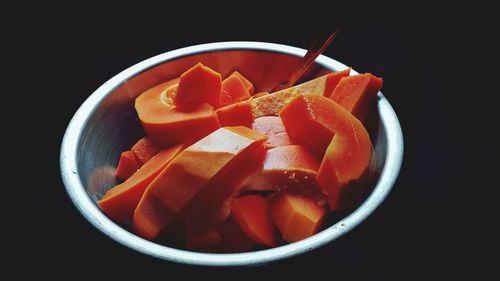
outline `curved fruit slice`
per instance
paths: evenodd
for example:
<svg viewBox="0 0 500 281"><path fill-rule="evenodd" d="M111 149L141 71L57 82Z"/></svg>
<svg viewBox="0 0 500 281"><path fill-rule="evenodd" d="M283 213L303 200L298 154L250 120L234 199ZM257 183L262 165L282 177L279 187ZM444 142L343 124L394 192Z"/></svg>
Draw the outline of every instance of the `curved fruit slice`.
<svg viewBox="0 0 500 281"><path fill-rule="evenodd" d="M133 145L131 149L137 160L137 163L141 166L143 165L153 157L160 151L160 148L155 145L149 138L145 137L140 139L137 143Z"/></svg>
<svg viewBox="0 0 500 281"><path fill-rule="evenodd" d="M159 153L145 164L123 183L119 184L107 191L103 198L97 202L99 203L105 214L117 223L124 223L132 218L134 211L146 188L160 172L182 149L183 145L178 145L171 147L162 149Z"/></svg>
<svg viewBox="0 0 500 281"><path fill-rule="evenodd" d="M133 152L129 150L121 153L121 154L118 165L116 171L116 177L120 179L124 180L128 179L131 175L135 173L139 167L139 166Z"/></svg>
<svg viewBox="0 0 500 281"><path fill-rule="evenodd" d="M169 97L169 93L174 90L177 85L174 85L166 89L160 85L144 92L135 101L135 108L141 121L143 127L147 135L156 145L163 146L175 144L182 142L193 142L205 136L220 127L217 117L211 105L205 103L186 109L182 110L172 105L172 101Z"/></svg>
<svg viewBox="0 0 500 281"><path fill-rule="evenodd" d="M218 107L219 97L221 92L222 82L220 74L210 68L205 66L201 63L199 63L181 74L177 91L174 100L175 105L179 107L191 107L206 103L211 105L216 108Z"/></svg>
<svg viewBox="0 0 500 281"><path fill-rule="evenodd" d="M322 157L332 139L334 132L323 120L330 114L330 108L322 106L321 104L314 107L310 107L308 97L313 95L305 95L303 96L299 96L295 99L279 113L287 131L291 138L298 143L304 144L317 154L317 155Z"/></svg>
<svg viewBox="0 0 500 281"><path fill-rule="evenodd" d="M212 181L197 194L192 199L179 216L181 217L186 229L186 237L193 236L197 236L204 233L208 230L215 228L229 217L231 213L231 201L235 194L237 194L242 181L250 175L261 170L266 153L266 147L262 146L251 154L252 155L239 163L228 173L224 176Z"/></svg>
<svg viewBox="0 0 500 281"><path fill-rule="evenodd" d="M241 101L245 100L251 97L249 92L241 78L237 75L233 74L223 80L222 85L222 90L220 94L218 106L223 107Z"/></svg>
<svg viewBox="0 0 500 281"><path fill-rule="evenodd" d="M214 181L223 176L242 160L250 156L266 141L267 137L246 127L239 126L221 128L212 133L186 149L177 156L155 179L148 187L134 213L134 230L143 237L153 240L169 223L191 200L205 185L209 186L210 181Z"/></svg>
<svg viewBox="0 0 500 281"><path fill-rule="evenodd" d="M232 215L245 234L255 242L262 245L271 246L276 246L278 242L277 234L273 224L272 223L270 217L268 200L258 195L249 195L234 199L232 206Z"/></svg>
<svg viewBox="0 0 500 281"><path fill-rule="evenodd" d="M301 95L296 98L286 107L280 113L288 132L297 138L305 140L312 146L322 146L328 139L327 133L336 135L329 140L329 144L320 166L316 179L323 191L328 197L330 207L334 210L351 207L361 198L353 198L353 196L347 196L349 188L348 182L359 179L367 169L371 158L372 146L368 133L362 123L355 117L331 99L316 95Z"/></svg>
<svg viewBox="0 0 500 281"><path fill-rule="evenodd" d="M326 214L326 209L316 203L314 199L304 196L285 192L279 195L273 202L271 209L271 218L273 222L277 227L285 240L291 243L304 239L316 233L320 228Z"/></svg>
<svg viewBox="0 0 500 281"><path fill-rule="evenodd" d="M370 110L374 107L378 91L382 88L383 80L371 74L365 74L355 75L343 78L342 78L335 89L329 97L350 112L360 120L364 121Z"/></svg>
<svg viewBox="0 0 500 281"><path fill-rule="evenodd" d="M251 128L254 120L252 113L252 109L249 103L245 102L237 103L222 107L216 110L217 116L222 127L231 126L243 126Z"/></svg>
<svg viewBox="0 0 500 281"><path fill-rule="evenodd" d="M294 143L290 139L283 123L280 117L276 116L263 116L254 120L252 127L253 129L262 133L268 136L268 140L265 144L270 148L278 146L290 145Z"/></svg>

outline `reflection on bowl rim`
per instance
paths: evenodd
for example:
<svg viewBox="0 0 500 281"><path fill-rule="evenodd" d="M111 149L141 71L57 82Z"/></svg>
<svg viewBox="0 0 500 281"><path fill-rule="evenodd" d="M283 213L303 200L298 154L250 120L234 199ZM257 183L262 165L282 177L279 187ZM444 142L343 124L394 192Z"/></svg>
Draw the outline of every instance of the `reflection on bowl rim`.
<svg viewBox="0 0 500 281"><path fill-rule="evenodd" d="M91 115L104 98L125 81L157 65L186 56L212 51L243 50L257 50L280 53L301 57L305 54L306 50L294 47L279 44L258 42L221 42L193 46L170 51L145 60L132 66L113 77L97 89L81 106L75 114L68 126L62 143L60 159L62 178L69 196L79 211L98 229L121 244L148 255L162 259L182 263L209 266L245 266L262 264L298 255L322 246L338 238L348 232L371 214L381 203L390 191L398 175L402 161L403 151L403 138L399 122L393 109L382 93L378 92L378 107L382 124L387 135L387 142L386 161L377 183L369 197L354 211L333 225L320 232L306 239L293 243L269 249L251 252L227 254L215 254L201 253L172 248L149 241L137 236L114 223L106 216L101 211L88 195L78 175L77 156L77 150L82 131ZM344 69L348 66L320 54L316 62L327 68L334 70Z"/></svg>

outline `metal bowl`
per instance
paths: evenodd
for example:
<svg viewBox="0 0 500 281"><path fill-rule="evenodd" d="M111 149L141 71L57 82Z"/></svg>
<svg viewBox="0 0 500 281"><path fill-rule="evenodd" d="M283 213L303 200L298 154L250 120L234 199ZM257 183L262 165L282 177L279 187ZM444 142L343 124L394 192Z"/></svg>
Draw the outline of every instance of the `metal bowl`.
<svg viewBox="0 0 500 281"><path fill-rule="evenodd" d="M68 193L74 204L87 220L102 232L118 242L137 251L162 259L182 263L209 266L244 266L268 263L304 253L331 242L348 232L368 217L382 202L390 191L398 175L402 161L403 151L403 141L401 129L396 115L391 106L382 93L378 93L376 116L373 121L374 125L369 128L375 151L375 158L373 168L377 176L372 192L358 208L333 225L311 237L291 244L269 249L243 253L227 254L208 254L182 250L158 244L139 237L114 223L104 215L96 203L105 191L115 184L114 170L121 151L128 149L143 133L133 106L135 97L145 90L155 85L178 76L188 68L200 61L221 73L224 77L234 70L238 70L250 79L258 90L269 90L287 79L306 51L298 48L276 44L256 42L224 42L199 45L167 52L145 60L125 70L112 78L100 87L86 100L75 114L67 128L62 145L60 159L62 177ZM315 67L308 78L321 75L332 70L336 71L348 68L343 64L323 55L318 57Z"/></svg>

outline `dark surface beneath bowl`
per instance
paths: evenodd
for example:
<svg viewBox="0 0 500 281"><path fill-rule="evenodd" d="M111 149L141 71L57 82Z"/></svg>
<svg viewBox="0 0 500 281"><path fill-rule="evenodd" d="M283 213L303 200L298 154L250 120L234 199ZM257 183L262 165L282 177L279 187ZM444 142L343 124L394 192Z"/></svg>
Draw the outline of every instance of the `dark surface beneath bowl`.
<svg viewBox="0 0 500 281"><path fill-rule="evenodd" d="M32 133L42 137L39 144L50 149L40 149L42 164L29 177L37 180L29 185L21 203L23 228L16 228L23 248L21 261L38 274L56 276L64 268L78 275L142 278L151 275L161 278L170 278L179 274L189 277L200 275L204 278L215 278L227 275L251 277L261 275L302 273L314 278L334 278L341 280L434 279L475 274L476 278L483 272L474 270L472 257L482 249L481 240L473 240L476 225L481 225L470 210L480 187L488 186L485 175L492 166L492 143L486 124L475 121L491 118L488 104L479 106L478 101L465 99L471 88L465 83L453 83L456 73L464 67L456 62L461 44L471 44L457 40L467 27L440 22L441 11L429 14L418 11L389 12L381 8L362 11L346 6L331 12L319 11L314 15L291 19L272 11L264 12L249 10L252 14L245 17L238 13L215 13L211 16L200 13L167 13L168 9L142 8L95 9L87 8L52 17L53 21L44 26L44 32L35 32L30 42L52 42L42 56L50 70L47 81L57 80L57 85L46 85L50 92L33 98L54 109L44 113L44 125L33 128ZM384 78L383 92L398 114L405 139L405 156L400 176L390 195L369 219L330 245L298 257L265 266L242 269L200 268L174 264L143 255L116 243L89 224L70 202L60 178L58 158L63 133L70 119L79 106L97 87L122 70L144 59L169 50L200 43L234 40L266 41L307 48L315 33L310 31L317 19L324 26L336 27L335 16L348 19L342 32L324 54L363 72L371 72ZM278 18L270 26L263 18ZM420 15L426 15L424 23Z"/></svg>

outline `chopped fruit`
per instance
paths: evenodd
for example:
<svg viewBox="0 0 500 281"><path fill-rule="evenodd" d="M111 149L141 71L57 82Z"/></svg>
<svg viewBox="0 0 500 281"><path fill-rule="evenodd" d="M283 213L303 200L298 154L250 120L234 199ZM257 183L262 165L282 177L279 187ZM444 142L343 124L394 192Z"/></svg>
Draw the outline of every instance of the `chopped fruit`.
<svg viewBox="0 0 500 281"><path fill-rule="evenodd" d="M178 88L174 100L175 105L179 107L189 107L198 106L206 102L216 108L218 107L219 97L221 92L222 82L220 74L210 68L198 62L198 64L189 69L180 76Z"/></svg>
<svg viewBox="0 0 500 281"><path fill-rule="evenodd" d="M314 199L304 196L286 192L279 195L273 202L271 209L271 218L273 222L277 227L285 240L291 243L304 239L313 235L319 230L326 214L326 209L316 203Z"/></svg>
<svg viewBox="0 0 500 281"><path fill-rule="evenodd" d="M371 74L361 74L342 78L329 97L357 117L360 121L364 121L372 108L374 108L378 91L382 88L383 80Z"/></svg>
<svg viewBox="0 0 500 281"><path fill-rule="evenodd" d="M270 217L268 200L258 195L249 195L234 199L232 206L232 213L236 222L241 228L246 235L256 243L267 246L276 246L278 242L276 230L271 221Z"/></svg>
<svg viewBox="0 0 500 281"><path fill-rule="evenodd" d="M252 127L253 129L262 133L268 136L268 140L265 144L270 148L278 146L290 145L294 143L290 139L283 123L280 117L276 116L263 116L254 120Z"/></svg>
<svg viewBox="0 0 500 281"><path fill-rule="evenodd" d="M182 149L183 145L178 145L162 149L159 153L138 170L124 182L115 186L111 189L107 191L103 198L97 202L106 214L115 221L119 223L124 223L129 220L132 219L134 211L146 188L160 172Z"/></svg>
<svg viewBox="0 0 500 281"><path fill-rule="evenodd" d="M295 242L313 235L322 229L325 218L332 211L354 208L367 196L371 186L367 184L373 175L369 169L373 150L368 133L362 123L375 104L377 92L382 86L382 80L370 74L350 75L350 69L330 73L293 87L270 93L261 90L271 89L276 81L284 81L286 73L274 72L268 73L244 72L254 79L255 85L236 70L223 80L220 74L199 62L176 78L146 90L135 99L135 108L146 135L121 155L117 167L100 167L87 179L87 186L97 198L107 190L98 203L104 213L118 224L131 227L131 231L143 238L189 250L214 253L235 253ZM117 181L116 177L125 181L106 190ZM225 75L229 69L225 65L222 70Z"/></svg>
<svg viewBox="0 0 500 281"><path fill-rule="evenodd" d="M226 78L222 83L222 90L220 94L219 102L218 106L225 106L233 104L237 102L245 100L251 97L251 96L248 90L245 86L240 76L233 74Z"/></svg>
<svg viewBox="0 0 500 281"><path fill-rule="evenodd" d="M214 228L229 217L231 213L231 200L238 192L244 179L255 173L261 169L267 149L263 146L258 149L250 156L236 165L231 171L224 176L217 179L211 182L200 191L183 210L181 216L186 228L193 232L201 233Z"/></svg>
<svg viewBox="0 0 500 281"><path fill-rule="evenodd" d="M116 170L116 177L120 179L124 180L128 179L131 175L135 173L139 167L139 166L133 152L129 150L121 153L120 159Z"/></svg>
<svg viewBox="0 0 500 281"><path fill-rule="evenodd" d="M175 144L182 142L194 142L221 127L212 106L206 103L201 104L188 110L182 110L172 105L166 95L168 90L158 86L144 92L135 100L135 107L140 120L147 135L156 145L165 146Z"/></svg>
<svg viewBox="0 0 500 281"><path fill-rule="evenodd" d="M291 145L287 146L280 146L267 150L265 157L258 171L253 173L240 184L243 191L255 190L266 191L280 190L297 185L302 188L311 188L315 186L315 178L319 165L319 161L306 149L302 146L298 145Z"/></svg>
<svg viewBox="0 0 500 281"><path fill-rule="evenodd" d="M155 145L149 138L145 137L139 140L135 145L133 145L131 149L136 158L138 164L141 166L143 165L153 157L160 151L160 148Z"/></svg>
<svg viewBox="0 0 500 281"><path fill-rule="evenodd" d="M329 97L338 84L340 80L344 77L345 77L349 76L350 72L350 68L337 72L332 73L327 75L326 84L325 89L323 95L327 97Z"/></svg>
<svg viewBox="0 0 500 281"><path fill-rule="evenodd" d="M207 136L183 151L162 171L148 187L135 212L134 219L134 230L152 239L157 236L203 187L211 181L223 176L241 161L250 156L266 141L267 137L255 131L242 126L221 128ZM140 229L144 225L148 225L147 229ZM159 204L161 212L156 209Z"/></svg>
<svg viewBox="0 0 500 281"><path fill-rule="evenodd" d="M369 166L372 152L372 145L368 133L362 123L355 117L331 99L317 95L301 95L296 98L286 107L280 113L288 132L294 137L304 140L311 146L323 146L325 142L329 142L316 178L317 182L328 197L330 207L334 210L346 208L354 206L361 198L349 196L349 182L360 179Z"/></svg>
<svg viewBox="0 0 500 281"><path fill-rule="evenodd" d="M237 103L225 106L220 108L216 110L217 116L222 127L231 126L243 126L251 128L254 120L252 113L252 108L248 102L240 102L242 103Z"/></svg>
<svg viewBox="0 0 500 281"><path fill-rule="evenodd" d="M319 156L323 155L332 139L334 132L324 121L330 114L330 108L326 107L321 104L313 107L309 106L309 97L314 95L300 96L298 96L279 113L287 131L291 138L298 143L306 145Z"/></svg>
<svg viewBox="0 0 500 281"><path fill-rule="evenodd" d="M250 95L253 95L254 93L254 87L252 83L245 77L240 73L238 71L234 71L231 75L235 75L239 77L240 78L247 89Z"/></svg>

